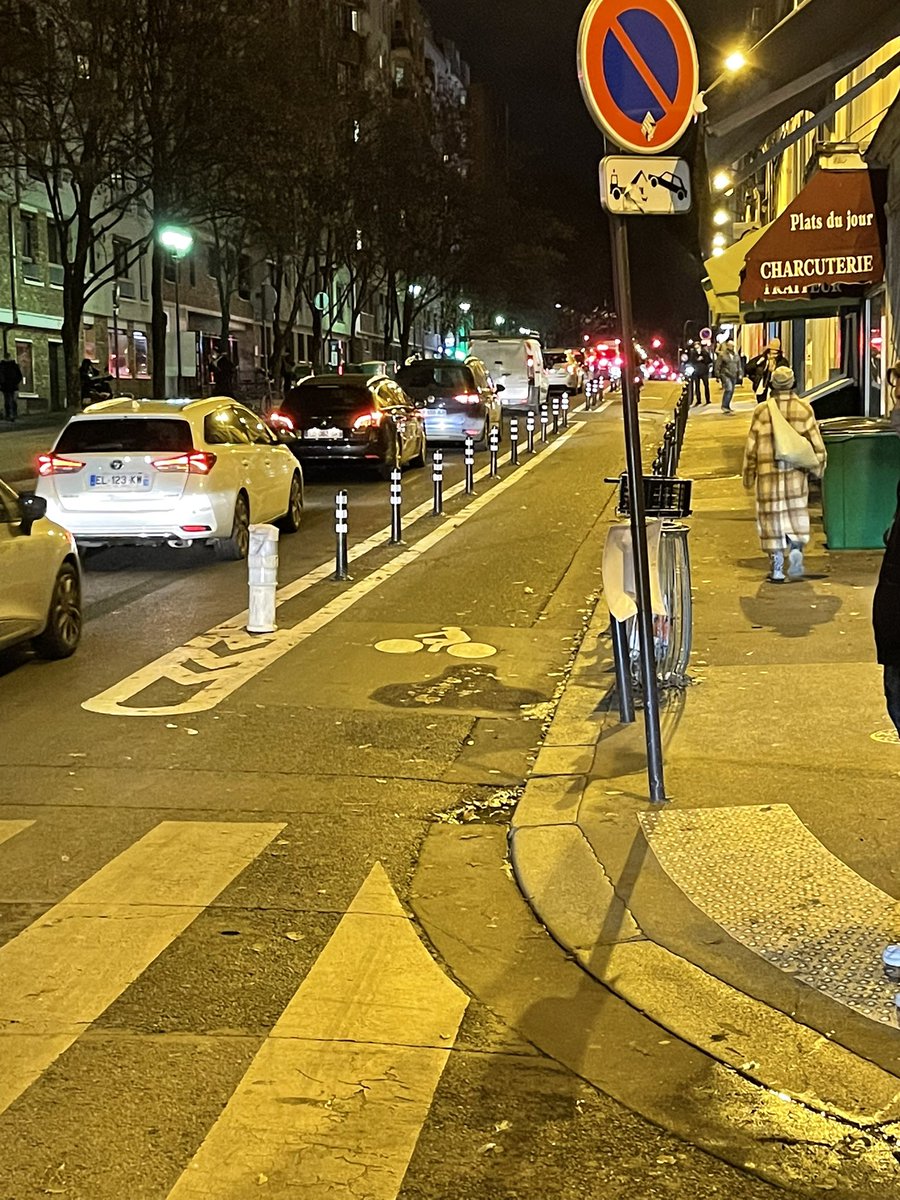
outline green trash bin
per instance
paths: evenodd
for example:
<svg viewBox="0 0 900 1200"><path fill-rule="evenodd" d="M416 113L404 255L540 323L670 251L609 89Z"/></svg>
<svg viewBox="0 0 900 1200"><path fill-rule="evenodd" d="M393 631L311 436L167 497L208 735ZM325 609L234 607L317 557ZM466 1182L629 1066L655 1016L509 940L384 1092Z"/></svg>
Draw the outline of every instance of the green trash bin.
<svg viewBox="0 0 900 1200"><path fill-rule="evenodd" d="M828 462L822 485L824 527L828 548L834 550L857 549L883 549L885 530L890 526L897 504L897 491L900 478L900 440L887 419L842 417L821 421L820 428L828 453Z"/></svg>

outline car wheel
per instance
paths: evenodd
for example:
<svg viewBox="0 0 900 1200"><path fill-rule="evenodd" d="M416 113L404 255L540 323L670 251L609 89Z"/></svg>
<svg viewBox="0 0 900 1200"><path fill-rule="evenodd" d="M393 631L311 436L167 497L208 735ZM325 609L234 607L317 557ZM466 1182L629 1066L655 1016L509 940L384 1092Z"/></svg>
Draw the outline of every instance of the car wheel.
<svg viewBox="0 0 900 1200"><path fill-rule="evenodd" d="M292 477L290 489L288 508L284 515L277 522L280 529L286 533L296 533L300 527L303 514L303 490L300 476L295 472Z"/></svg>
<svg viewBox="0 0 900 1200"><path fill-rule="evenodd" d="M239 492L236 499L231 537L218 539L215 544L216 553L218 557L224 560L236 561L246 559L249 551L249 532L250 516L249 503L245 493Z"/></svg>
<svg viewBox="0 0 900 1200"><path fill-rule="evenodd" d="M427 439L423 428L421 434L418 453L410 460L410 467L421 468L426 465L427 449Z"/></svg>
<svg viewBox="0 0 900 1200"><path fill-rule="evenodd" d="M488 447L490 432L490 417L486 416L483 428L480 437L474 441L474 451L479 452L485 451Z"/></svg>
<svg viewBox="0 0 900 1200"><path fill-rule="evenodd" d="M388 454L384 461L378 466L378 472L381 478L386 481L390 480L391 474L394 469L402 469L402 449L399 436L396 436L394 441L393 450L388 452Z"/></svg>
<svg viewBox="0 0 900 1200"><path fill-rule="evenodd" d="M83 622L80 579L76 568L70 561L62 564L56 578L49 608L46 630L32 640L35 651L44 659L61 659L69 656L75 651L80 639Z"/></svg>

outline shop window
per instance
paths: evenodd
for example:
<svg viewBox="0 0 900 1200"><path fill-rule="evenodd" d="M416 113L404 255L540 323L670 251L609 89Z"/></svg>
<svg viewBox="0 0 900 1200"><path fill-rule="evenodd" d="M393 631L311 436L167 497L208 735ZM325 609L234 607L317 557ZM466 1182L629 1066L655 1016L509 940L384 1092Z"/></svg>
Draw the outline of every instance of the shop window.
<svg viewBox="0 0 900 1200"><path fill-rule="evenodd" d="M135 330L132 334L134 370L135 378L146 379L150 377L149 366L149 359L148 340L146 332Z"/></svg>
<svg viewBox="0 0 900 1200"><path fill-rule="evenodd" d="M110 329L108 333L108 373L117 379L128 379L132 377L129 359L129 339L127 330L120 329L116 330Z"/></svg>
<svg viewBox="0 0 900 1200"><path fill-rule="evenodd" d="M33 360L33 344L28 341L20 341L15 342L16 358L23 377L20 388L23 393L34 393Z"/></svg>

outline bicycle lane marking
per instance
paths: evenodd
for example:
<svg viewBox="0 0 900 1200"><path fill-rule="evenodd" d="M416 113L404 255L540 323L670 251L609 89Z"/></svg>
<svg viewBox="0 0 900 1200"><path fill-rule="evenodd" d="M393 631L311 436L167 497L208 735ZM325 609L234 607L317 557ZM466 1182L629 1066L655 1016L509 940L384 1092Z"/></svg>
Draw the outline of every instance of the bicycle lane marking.
<svg viewBox="0 0 900 1200"><path fill-rule="evenodd" d="M103 715L164 717L209 711L281 657L327 625L437 545L562 446L585 425L581 421L510 475L387 563L296 624L269 635L249 635L242 626L246 611L155 660L81 704L85 710ZM157 705L130 704L140 693L163 681L193 689L192 694L175 704ZM330 573L330 562L282 589L282 601L296 595ZM223 657L215 648L223 646L228 653Z"/></svg>

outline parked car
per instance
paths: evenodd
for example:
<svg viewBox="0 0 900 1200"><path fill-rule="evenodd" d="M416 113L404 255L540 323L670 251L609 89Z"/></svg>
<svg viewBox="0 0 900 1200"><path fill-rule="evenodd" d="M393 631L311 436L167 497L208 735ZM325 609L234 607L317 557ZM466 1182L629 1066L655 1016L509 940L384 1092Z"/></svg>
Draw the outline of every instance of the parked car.
<svg viewBox="0 0 900 1200"><path fill-rule="evenodd" d="M72 534L46 517L47 505L44 499L28 492L18 495L0 480L0 649L29 639L39 656L54 659L67 657L75 651L80 639L83 624L81 574L78 552Z"/></svg>
<svg viewBox="0 0 900 1200"><path fill-rule="evenodd" d="M383 478L388 478L392 469L405 466L424 466L427 446L423 416L412 400L395 381L382 374L332 374L315 376L292 388L279 408L269 415L274 427L292 431L291 450L302 463L317 466L354 463L375 468Z"/></svg>
<svg viewBox="0 0 900 1200"><path fill-rule="evenodd" d="M397 374L397 382L423 411L426 434L431 441L461 442L472 436L478 449L485 449L491 428L500 424L502 410L499 394L504 388L494 384L483 362L473 355L462 361L447 359L425 359L410 363L400 368Z"/></svg>
<svg viewBox="0 0 900 1200"><path fill-rule="evenodd" d="M470 352L484 362L492 378L504 388L502 403L504 409L514 412L530 409L536 412L546 402L548 394L548 380L540 342L534 337L503 337L489 331L475 330L470 337Z"/></svg>
<svg viewBox="0 0 900 1200"><path fill-rule="evenodd" d="M38 494L46 500L50 517L72 532L82 546L166 544L181 547L199 542L213 544L221 558L244 559L249 549L249 523L277 521L286 533L298 530L303 512L303 472L287 445L256 414L228 397L199 400L111 400L90 406L67 422L51 452L38 456Z"/></svg>
<svg viewBox="0 0 900 1200"><path fill-rule="evenodd" d="M555 348L544 351L544 362L548 375L548 392L550 396L564 392L574 396L583 389L583 371L572 350Z"/></svg>

